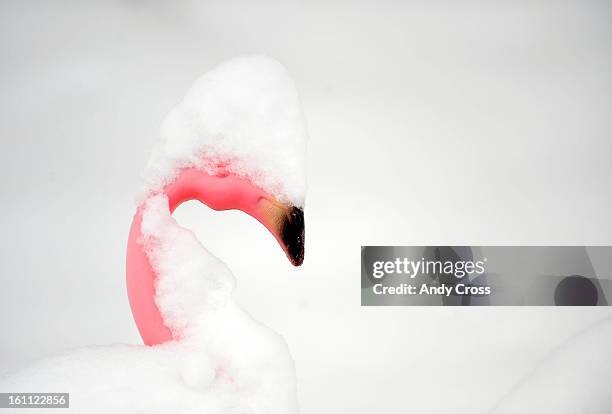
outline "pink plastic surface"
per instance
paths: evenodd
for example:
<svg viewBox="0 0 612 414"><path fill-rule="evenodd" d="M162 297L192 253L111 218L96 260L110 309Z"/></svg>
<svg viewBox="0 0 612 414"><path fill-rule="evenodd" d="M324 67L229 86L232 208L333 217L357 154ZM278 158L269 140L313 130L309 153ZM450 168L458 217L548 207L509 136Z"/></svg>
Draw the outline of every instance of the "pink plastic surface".
<svg viewBox="0 0 612 414"><path fill-rule="evenodd" d="M273 227L273 223L266 221L261 208L257 205L262 198L272 199L264 191L252 184L248 180L229 174L213 176L194 168L184 170L175 181L164 189L169 201L169 208L172 213L181 203L191 200L197 200L216 210L240 209L255 218L267 227L282 245L279 236ZM143 208L142 204L137 210L132 223L128 240L126 269L128 297L133 315L142 339L146 345L156 345L175 339L172 332L164 325L162 317L154 301L155 290L154 286L156 276L146 254L138 242L141 236L141 227Z"/></svg>

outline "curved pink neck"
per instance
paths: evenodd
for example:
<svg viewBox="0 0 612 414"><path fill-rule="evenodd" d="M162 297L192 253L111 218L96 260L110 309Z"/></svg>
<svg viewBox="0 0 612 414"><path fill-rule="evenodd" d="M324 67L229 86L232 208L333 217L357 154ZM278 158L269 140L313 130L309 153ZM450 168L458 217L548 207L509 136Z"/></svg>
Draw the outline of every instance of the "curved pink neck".
<svg viewBox="0 0 612 414"><path fill-rule="evenodd" d="M182 171L172 183L164 188L163 192L168 198L170 212L174 211L181 203L191 200L197 200L216 210L239 209L249 214L268 227L256 206L259 200L265 196L264 192L249 181L233 175L210 175L205 172L193 168ZM132 222L128 240L126 264L127 288L130 305L134 318L141 336L146 345L156 345L175 339L170 329L164 325L163 318L155 302L155 284L156 274L150 262L139 241L141 237L141 227L144 203L138 207Z"/></svg>

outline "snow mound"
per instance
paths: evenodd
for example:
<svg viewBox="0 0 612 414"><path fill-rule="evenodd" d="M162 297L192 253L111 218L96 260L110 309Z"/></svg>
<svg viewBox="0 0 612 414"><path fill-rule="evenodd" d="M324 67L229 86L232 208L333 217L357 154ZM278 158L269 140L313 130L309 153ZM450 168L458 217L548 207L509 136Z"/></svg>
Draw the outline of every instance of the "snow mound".
<svg viewBox="0 0 612 414"><path fill-rule="evenodd" d="M180 103L172 109L163 122L161 129L161 141L154 149L145 173L146 194L158 192L175 178L181 169L189 167L199 167L211 173L217 173L221 170L249 178L252 182L280 200L303 208L305 189L305 149L307 134L303 114L294 83L285 68L273 59L258 55L245 55L225 62L198 79Z"/></svg>
<svg viewBox="0 0 612 414"><path fill-rule="evenodd" d="M179 226L170 214L167 197L159 195L149 198L144 207L141 242L157 274L156 299L166 325L178 333L179 340L152 347L121 345L85 348L42 360L0 382L0 392L70 392L70 412L87 413L167 413L246 414L294 414L298 413L295 368L284 339L249 316L235 301L233 296L235 280L228 268L202 246L192 232Z"/></svg>

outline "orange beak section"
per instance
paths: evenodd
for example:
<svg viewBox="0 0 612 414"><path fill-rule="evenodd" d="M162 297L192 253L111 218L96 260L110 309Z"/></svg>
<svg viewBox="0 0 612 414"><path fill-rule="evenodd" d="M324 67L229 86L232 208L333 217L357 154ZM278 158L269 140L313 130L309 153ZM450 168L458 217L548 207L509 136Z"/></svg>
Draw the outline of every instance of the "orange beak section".
<svg viewBox="0 0 612 414"><path fill-rule="evenodd" d="M273 199L266 197L262 197L258 202L258 207L259 213L265 224L278 241L284 250L288 258L294 266L299 266L303 263L304 257L304 217L303 210L300 208L280 203Z"/></svg>

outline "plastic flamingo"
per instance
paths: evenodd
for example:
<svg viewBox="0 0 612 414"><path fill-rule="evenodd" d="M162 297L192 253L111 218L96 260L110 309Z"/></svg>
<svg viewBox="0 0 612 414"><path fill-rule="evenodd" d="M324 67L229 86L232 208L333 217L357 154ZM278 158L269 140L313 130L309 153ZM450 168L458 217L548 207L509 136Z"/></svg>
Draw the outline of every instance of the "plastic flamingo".
<svg viewBox="0 0 612 414"><path fill-rule="evenodd" d="M304 255L304 222L302 209L281 203L248 180L224 171L214 175L196 168L190 168L185 170L169 185L164 188L162 193L167 199L171 213L182 203L191 200L197 200L216 210L240 209L261 222L276 238L293 264L298 266L302 263ZM127 285L131 308L141 336L147 345L156 345L175 339L177 332L173 332L164 322L155 301L155 287L156 273L143 246L140 242L143 237L141 227L145 202L138 210L134 218L129 236L127 255Z"/></svg>
<svg viewBox="0 0 612 414"><path fill-rule="evenodd" d="M239 209L258 220L272 233L294 266L300 265L304 257L304 228L303 205L304 188L303 159L306 134L296 91L284 68L275 61L259 56L247 56L230 61L202 77L178 106L168 115L162 127L162 141L155 150L146 173L147 184L130 228L127 252L127 289L133 315L146 347L119 345L79 350L43 360L7 379L0 386L0 390L21 391L70 392L71 406L79 412L167 412L292 414L297 412L296 382L293 361L282 338L250 317L233 299L235 280L230 270L204 248L190 231L178 226L171 213L186 200L197 200L216 210Z"/></svg>

